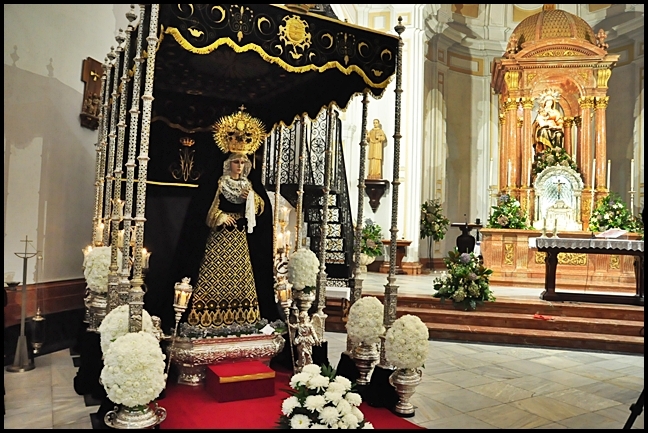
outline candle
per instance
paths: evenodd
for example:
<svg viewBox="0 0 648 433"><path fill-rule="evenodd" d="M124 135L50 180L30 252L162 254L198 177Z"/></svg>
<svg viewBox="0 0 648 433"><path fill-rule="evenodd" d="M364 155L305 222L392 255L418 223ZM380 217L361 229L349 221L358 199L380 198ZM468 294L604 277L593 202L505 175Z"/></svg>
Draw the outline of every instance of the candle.
<svg viewBox="0 0 648 433"><path fill-rule="evenodd" d="M280 232L277 234L277 238L276 243L277 249L282 249L284 246L284 234Z"/></svg>
<svg viewBox="0 0 648 433"><path fill-rule="evenodd" d="M630 191L634 192L634 159L631 160L630 171Z"/></svg>
<svg viewBox="0 0 648 433"><path fill-rule="evenodd" d="M543 230L546 230L546 218L547 217L543 218Z"/></svg>
<svg viewBox="0 0 648 433"><path fill-rule="evenodd" d="M489 175L489 186L493 185L493 158L490 158Z"/></svg>
<svg viewBox="0 0 648 433"><path fill-rule="evenodd" d="M594 189L595 187L596 166L596 158L593 159L591 178L591 188Z"/></svg>
<svg viewBox="0 0 648 433"><path fill-rule="evenodd" d="M148 269L149 265L149 260L150 254L151 253L147 252L146 248L142 248L141 252L142 256L142 268L147 269Z"/></svg>
<svg viewBox="0 0 648 433"><path fill-rule="evenodd" d="M118 231L118 235L117 242L118 247L123 247L124 243L124 231L123 229Z"/></svg>
<svg viewBox="0 0 648 433"><path fill-rule="evenodd" d="M507 175L507 186L511 187L511 172L512 168L511 161L509 158L508 162Z"/></svg>
<svg viewBox="0 0 648 433"><path fill-rule="evenodd" d="M610 182L611 164L611 160L608 160L607 169L606 186L606 190L607 188L609 192L610 186Z"/></svg>

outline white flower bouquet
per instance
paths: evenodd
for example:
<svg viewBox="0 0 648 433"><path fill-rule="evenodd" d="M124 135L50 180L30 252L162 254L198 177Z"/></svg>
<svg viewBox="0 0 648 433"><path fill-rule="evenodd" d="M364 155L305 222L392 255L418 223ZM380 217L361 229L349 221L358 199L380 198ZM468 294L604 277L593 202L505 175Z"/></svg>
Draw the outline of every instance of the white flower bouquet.
<svg viewBox="0 0 648 433"><path fill-rule="evenodd" d="M383 326L384 316L384 306L376 297L368 296L358 300L351 306L346 326L348 338L353 342L358 343L373 344L380 342L380 336L385 333L385 327Z"/></svg>
<svg viewBox="0 0 648 433"><path fill-rule="evenodd" d="M107 293L108 287L108 280L109 268L111 261L111 247L107 246L93 248L84 255L83 268L87 286L90 290L96 293L103 294ZM117 265L121 269L122 258L121 251L118 251Z"/></svg>
<svg viewBox="0 0 648 433"><path fill-rule="evenodd" d="M110 345L118 338L129 333L129 304L124 304L110 311L103 319L98 329L100 336L100 340L102 352L105 355ZM144 308L142 311L142 330L153 335L154 327L151 316Z"/></svg>
<svg viewBox="0 0 648 433"><path fill-rule="evenodd" d="M362 400L360 395L352 391L353 384L345 377L335 375L335 370L330 367L320 367L314 364L305 365L301 372L294 375L290 380L291 396L285 399L282 404L282 414L278 422L279 428L296 428L328 429L332 428L349 429L373 429L372 424L364 419L364 415L359 408Z"/></svg>
<svg viewBox="0 0 648 433"><path fill-rule="evenodd" d="M415 369L423 366L427 356L429 348L428 340L429 336L428 330L426 326L419 317L412 315L404 315L397 319L387 331L385 339L385 357L388 362L398 368L409 369Z"/></svg>
<svg viewBox="0 0 648 433"><path fill-rule="evenodd" d="M318 258L310 249L304 248L300 248L290 256L287 268L289 282L293 285L293 290L302 290L305 292L313 291L317 284L317 275L319 271L320 263Z"/></svg>
<svg viewBox="0 0 648 433"><path fill-rule="evenodd" d="M109 399L114 403L133 408L146 405L157 398L166 385L165 358L158 341L152 334L143 331L136 333L128 333L116 339L104 354L104 365L100 377Z"/></svg>

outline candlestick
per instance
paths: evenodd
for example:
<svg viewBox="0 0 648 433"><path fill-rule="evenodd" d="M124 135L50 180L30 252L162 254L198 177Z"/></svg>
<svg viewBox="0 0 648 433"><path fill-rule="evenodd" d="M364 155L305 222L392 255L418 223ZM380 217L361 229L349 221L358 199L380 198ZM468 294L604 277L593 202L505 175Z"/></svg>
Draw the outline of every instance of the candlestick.
<svg viewBox="0 0 648 433"><path fill-rule="evenodd" d="M94 239L95 243L100 243L102 242L104 227L104 223L102 222L98 224L97 224L95 228L95 237Z"/></svg>
<svg viewBox="0 0 648 433"><path fill-rule="evenodd" d="M609 192L610 186L610 182L611 164L611 160L608 160L607 167L606 187L606 188Z"/></svg>
<svg viewBox="0 0 648 433"><path fill-rule="evenodd" d="M630 171L630 191L633 192L634 192L634 159L631 160Z"/></svg>
<svg viewBox="0 0 648 433"><path fill-rule="evenodd" d="M493 185L493 158L490 158L489 173L489 186L492 185Z"/></svg>
<svg viewBox="0 0 648 433"><path fill-rule="evenodd" d="M142 248L142 267L143 269L147 269L149 268L149 264L150 252L147 252L146 248Z"/></svg>
<svg viewBox="0 0 648 433"><path fill-rule="evenodd" d="M596 168L596 158L593 159L591 178L591 188L594 189L595 187Z"/></svg>
<svg viewBox="0 0 648 433"><path fill-rule="evenodd" d="M119 248L123 247L124 241L124 231L123 229L118 231L118 235L117 244Z"/></svg>

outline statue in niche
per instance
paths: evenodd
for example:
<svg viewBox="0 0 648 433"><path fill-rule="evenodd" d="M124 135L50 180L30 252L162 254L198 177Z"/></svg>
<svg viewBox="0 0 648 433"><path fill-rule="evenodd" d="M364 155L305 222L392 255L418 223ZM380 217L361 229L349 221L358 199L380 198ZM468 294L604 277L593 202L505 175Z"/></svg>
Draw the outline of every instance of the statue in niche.
<svg viewBox="0 0 648 433"><path fill-rule="evenodd" d="M540 107L533 125L535 140L535 150L538 155L546 150L556 147L563 147L564 139L564 131L563 124L564 120L562 114L556 107L557 95L550 92L547 92L539 97Z"/></svg>
<svg viewBox="0 0 648 433"><path fill-rule="evenodd" d="M367 179L378 180L382 179L383 150L387 143L387 138L385 133L382 129L382 125L378 119L374 119L373 124L374 125L373 129L368 131L367 134L369 150L368 155L369 162Z"/></svg>

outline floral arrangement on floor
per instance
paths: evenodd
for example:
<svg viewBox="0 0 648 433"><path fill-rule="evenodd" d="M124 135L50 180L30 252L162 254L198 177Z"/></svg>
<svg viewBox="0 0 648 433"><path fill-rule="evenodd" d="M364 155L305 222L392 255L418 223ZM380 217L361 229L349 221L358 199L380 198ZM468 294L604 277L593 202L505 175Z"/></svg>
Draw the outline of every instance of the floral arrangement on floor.
<svg viewBox="0 0 648 433"><path fill-rule="evenodd" d="M108 280L109 268L111 261L111 247L106 246L92 248L84 254L83 268L87 286L92 292L102 294L107 293L108 287ZM122 258L121 251L118 250L118 255L117 259L118 267L121 268Z"/></svg>
<svg viewBox="0 0 648 433"><path fill-rule="evenodd" d="M111 402L133 408L146 405L157 398L166 385L165 362L165 357L157 339L148 332L141 331L136 333L128 333L115 340L104 354L104 366L101 372L101 381Z"/></svg>
<svg viewBox="0 0 648 433"><path fill-rule="evenodd" d="M557 146L546 150L539 155L537 155L532 165L532 172L535 177L548 167L560 165L565 167L569 167L578 172L578 167L571 157L563 147Z"/></svg>
<svg viewBox="0 0 648 433"><path fill-rule="evenodd" d="M266 318L262 318L255 324L234 324L227 326L216 328L205 328L198 326L193 326L185 322L180 324L178 335L185 338L196 339L226 337L248 335L258 335L262 334L261 330L268 324L275 329L275 333L284 334L287 330L287 325L280 318L270 323Z"/></svg>
<svg viewBox="0 0 648 433"><path fill-rule="evenodd" d="M290 396L282 402L282 413L277 424L279 428L295 429L299 428L326 429L336 428L343 429L373 429L371 422L365 421L364 416L359 407L362 401L361 396L353 391L353 384L346 377L336 376L335 370L328 366L321 367L314 364L305 365L301 372L294 375L290 381Z"/></svg>
<svg viewBox="0 0 648 433"><path fill-rule="evenodd" d="M383 255L382 234L382 229L378 224L374 223L371 219L367 219L362 229L361 249L361 253L363 253L370 257L375 257Z"/></svg>
<svg viewBox="0 0 648 433"><path fill-rule="evenodd" d="M359 298L350 308L346 326L348 338L354 343L374 344L380 342L380 336L384 335L386 329L383 325L384 317L384 306L376 297L370 296Z"/></svg>
<svg viewBox="0 0 648 433"><path fill-rule="evenodd" d="M527 222L527 218L522 211L520 203L517 199L507 194L503 194L498 197L498 202L497 206L491 206L492 210L488 222L488 228L526 229L530 229L530 228Z"/></svg>
<svg viewBox="0 0 648 433"><path fill-rule="evenodd" d="M400 369L415 369L423 367L429 350L429 332L427 327L418 316L411 315L407 314L402 316L394 321L392 325L387 331L385 338L385 357L388 363Z"/></svg>
<svg viewBox="0 0 648 433"><path fill-rule="evenodd" d="M129 304L124 304L110 311L103 319L98 329L100 336L100 341L102 352L105 355L110 346L116 339L129 333ZM155 328L151 316L144 308L142 311L142 330L153 335Z"/></svg>
<svg viewBox="0 0 648 433"><path fill-rule="evenodd" d="M602 232L611 228L616 228L643 235L644 228L642 220L633 215L621 199L617 193L611 193L603 198L593 212L589 222L589 230L593 232Z"/></svg>
<svg viewBox="0 0 648 433"><path fill-rule="evenodd" d="M294 290L302 291L305 293L313 292L316 288L317 282L317 276L319 272L320 262L316 255L309 248L300 248L291 255L287 267L287 277Z"/></svg>
<svg viewBox="0 0 648 433"><path fill-rule="evenodd" d="M448 276L443 279L437 280L434 284L434 289L438 292L433 295L443 301L450 299L456 306L460 306L467 310L474 310L485 301L495 301L495 298L489 287L489 277L493 271L480 264L479 258L473 253L460 253L456 250L448 252L448 257L444 259L448 272Z"/></svg>

